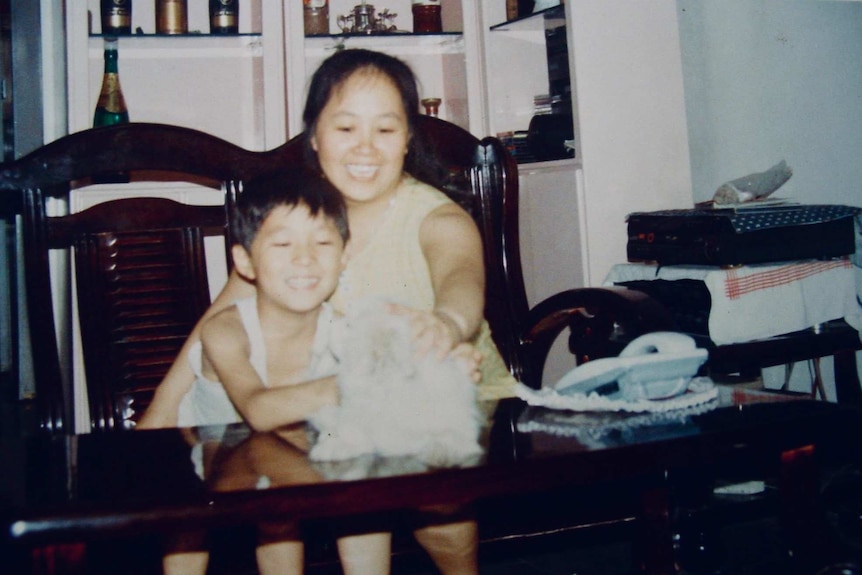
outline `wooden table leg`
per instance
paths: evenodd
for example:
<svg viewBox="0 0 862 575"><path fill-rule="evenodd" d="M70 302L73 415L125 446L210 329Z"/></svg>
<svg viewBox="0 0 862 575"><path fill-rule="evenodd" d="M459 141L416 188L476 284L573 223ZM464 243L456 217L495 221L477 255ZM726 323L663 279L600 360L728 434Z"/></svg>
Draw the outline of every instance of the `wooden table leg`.
<svg viewBox="0 0 862 575"><path fill-rule="evenodd" d="M862 388L860 384L857 368L856 355L856 350L843 350L836 353L833 358L834 362L834 371L837 402L844 404L862 405Z"/></svg>
<svg viewBox="0 0 862 575"><path fill-rule="evenodd" d="M819 474L813 444L801 447L781 453L780 488L783 528L786 535L789 556L803 573L815 573L818 568L828 563L834 547L829 537L824 513L820 504L819 487Z"/></svg>
<svg viewBox="0 0 862 575"><path fill-rule="evenodd" d="M70 544L58 544L35 548L31 551L31 575L84 575L86 571L86 545L82 543L74 543Z"/></svg>
<svg viewBox="0 0 862 575"><path fill-rule="evenodd" d="M670 488L666 485L658 485L645 488L641 495L641 513L638 519L638 528L636 533L635 550L635 560L641 572L650 575L674 575L679 571L675 560L673 540L672 514Z"/></svg>

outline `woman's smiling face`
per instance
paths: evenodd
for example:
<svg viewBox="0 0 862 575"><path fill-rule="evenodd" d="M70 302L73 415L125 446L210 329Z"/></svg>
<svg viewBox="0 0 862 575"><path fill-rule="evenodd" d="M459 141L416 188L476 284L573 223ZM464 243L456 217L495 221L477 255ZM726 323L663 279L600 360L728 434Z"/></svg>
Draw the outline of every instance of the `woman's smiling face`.
<svg viewBox="0 0 862 575"><path fill-rule="evenodd" d="M406 112L398 89L387 76L370 67L353 72L340 86L335 88L317 120L311 142L323 171L329 180L344 196L348 204L388 200L394 194L401 179L410 136Z"/></svg>

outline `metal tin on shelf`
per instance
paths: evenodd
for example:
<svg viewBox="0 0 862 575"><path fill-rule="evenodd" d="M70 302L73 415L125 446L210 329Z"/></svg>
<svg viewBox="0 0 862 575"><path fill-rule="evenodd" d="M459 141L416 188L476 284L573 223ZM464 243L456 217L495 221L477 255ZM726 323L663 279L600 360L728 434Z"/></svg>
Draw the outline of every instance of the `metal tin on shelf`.
<svg viewBox="0 0 862 575"><path fill-rule="evenodd" d="M160 34L188 34L187 0L157 0L156 9L156 32Z"/></svg>

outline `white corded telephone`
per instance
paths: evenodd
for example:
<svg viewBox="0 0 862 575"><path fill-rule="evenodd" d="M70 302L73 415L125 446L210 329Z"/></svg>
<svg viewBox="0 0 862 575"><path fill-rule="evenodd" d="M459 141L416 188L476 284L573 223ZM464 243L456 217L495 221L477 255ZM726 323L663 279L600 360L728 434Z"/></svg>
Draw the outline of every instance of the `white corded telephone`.
<svg viewBox="0 0 862 575"><path fill-rule="evenodd" d="M684 392L692 378L708 357L707 349L697 348L692 337L676 332L652 332L636 338L624 348L618 357L602 358L590 361L574 368L552 386L557 392L565 395L578 394L589 395L594 392L610 398L631 401L669 398Z"/></svg>

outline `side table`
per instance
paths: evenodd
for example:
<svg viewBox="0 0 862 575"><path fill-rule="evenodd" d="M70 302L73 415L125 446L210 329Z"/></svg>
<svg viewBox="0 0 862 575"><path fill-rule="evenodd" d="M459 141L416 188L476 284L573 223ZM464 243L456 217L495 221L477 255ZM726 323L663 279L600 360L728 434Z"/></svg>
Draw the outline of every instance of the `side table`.
<svg viewBox="0 0 862 575"><path fill-rule="evenodd" d="M710 350L709 369L711 373L730 374L806 360L814 360L813 393L818 391L824 396L818 358L834 355L836 394L841 402L862 403L855 354L862 346L858 330L862 324L862 309L857 298L856 273L849 258L830 260L811 260L742 266L731 268L631 263L614 265L604 283L641 291L659 301L675 319L679 330L699 337Z"/></svg>

